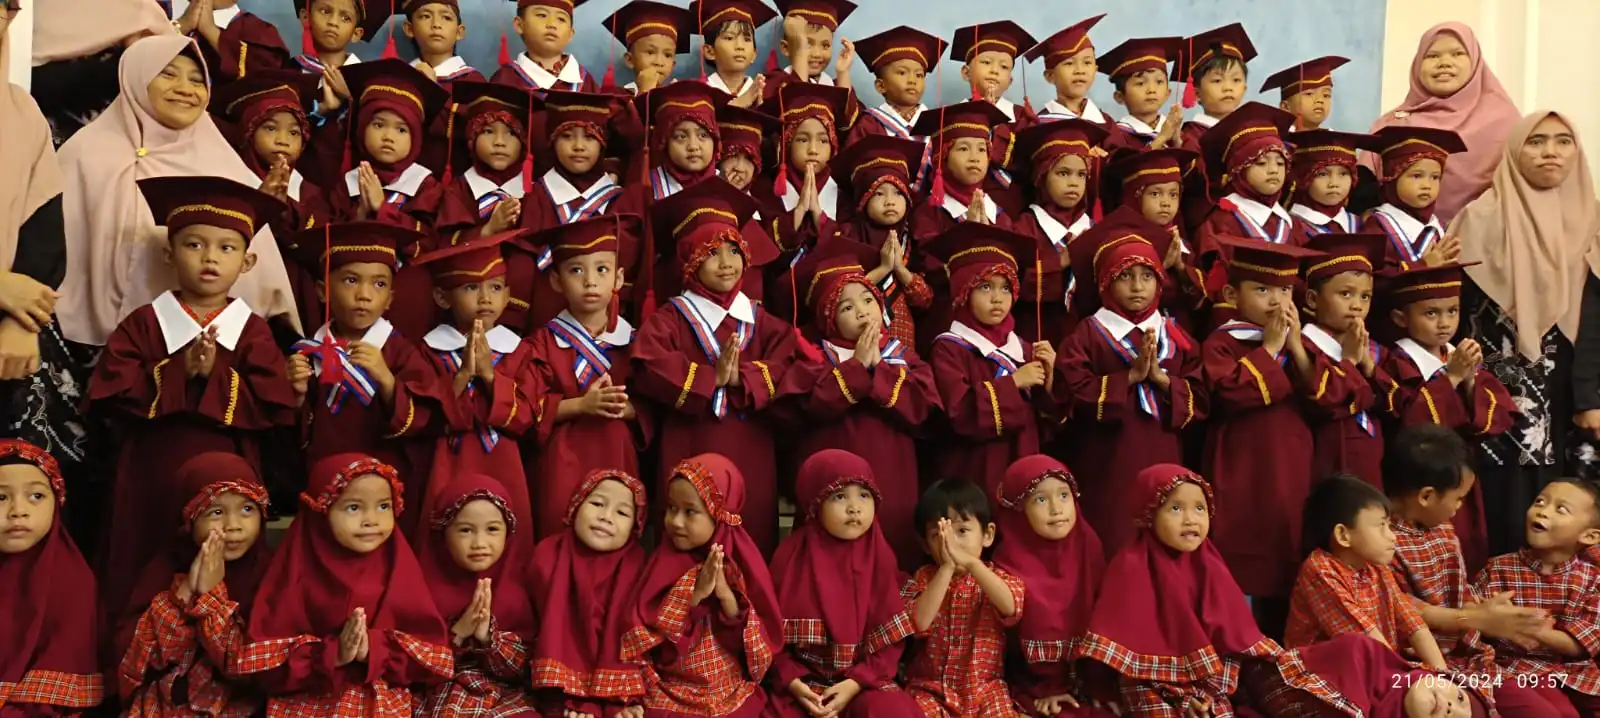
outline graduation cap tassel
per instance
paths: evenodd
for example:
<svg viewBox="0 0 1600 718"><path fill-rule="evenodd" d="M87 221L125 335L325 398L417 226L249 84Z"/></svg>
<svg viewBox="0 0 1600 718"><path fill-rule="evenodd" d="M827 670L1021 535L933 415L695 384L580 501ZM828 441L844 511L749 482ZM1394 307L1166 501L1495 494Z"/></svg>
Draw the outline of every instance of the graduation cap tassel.
<svg viewBox="0 0 1600 718"><path fill-rule="evenodd" d="M777 139L779 160L773 189L774 195L781 200L787 193L787 169L786 144L787 132L781 130ZM781 86L777 93L779 108L779 119L782 124L783 106L784 102Z"/></svg>
<svg viewBox="0 0 1600 718"><path fill-rule="evenodd" d="M531 193L534 171L533 124L533 111L534 95L530 92L527 97L527 119L523 129L526 139L523 150L524 154L522 170L522 186L525 197Z"/></svg>
<svg viewBox="0 0 1600 718"><path fill-rule="evenodd" d="M324 287L324 323L328 328L328 332L319 346L315 349L321 365L321 375L318 382L324 385L331 386L339 384L343 377L343 366L338 354L339 343L331 328L331 224L324 224L323 229L325 248L323 257L324 271L323 283Z"/></svg>
<svg viewBox="0 0 1600 718"><path fill-rule="evenodd" d="M393 22L393 15L391 18L385 22L388 27L389 33L381 55L381 59L394 59L398 58L395 35L397 31Z"/></svg>
<svg viewBox="0 0 1600 718"><path fill-rule="evenodd" d="M505 66L511 64L511 55L509 49L507 36L503 33L501 37L498 52L498 62L500 66Z"/></svg>
<svg viewBox="0 0 1600 718"><path fill-rule="evenodd" d="M1099 186L1103 164L1101 157L1091 152L1089 156L1090 172L1088 187L1093 188ZM1090 208L1091 219L1094 224L1098 224L1103 216L1103 207L1097 190Z"/></svg>
<svg viewBox="0 0 1600 718"><path fill-rule="evenodd" d="M607 91L614 90L616 86L615 81L615 43L608 43L608 65L601 82L601 89ZM613 15L610 29L613 35L616 35L617 24L616 15Z"/></svg>
<svg viewBox="0 0 1600 718"><path fill-rule="evenodd" d="M777 38L769 50L766 65L766 73L776 73L780 68L778 56L778 49L781 42L784 38L783 21L787 16L780 18L776 28L776 33Z"/></svg>
<svg viewBox="0 0 1600 718"><path fill-rule="evenodd" d="M446 144L447 156L443 171L444 176L443 185L448 186L453 178L453 159L455 144L453 133L454 123L458 107L457 103L451 102L446 111Z"/></svg>
<svg viewBox="0 0 1600 718"><path fill-rule="evenodd" d="M969 50L965 59L968 64L975 58L978 53L976 51L981 38L980 25L975 25L973 29L974 38L972 48ZM971 73L969 68L969 77L971 80L971 100L976 101L984 99L984 95L980 89L978 79Z"/></svg>
<svg viewBox="0 0 1600 718"><path fill-rule="evenodd" d="M1188 42L1188 53L1183 59L1187 70L1185 74L1186 84L1181 100L1182 108L1191 109L1197 105L1198 101L1197 96L1196 79L1194 75L1195 66L1193 52L1193 40L1191 37Z"/></svg>
<svg viewBox="0 0 1600 718"><path fill-rule="evenodd" d="M936 144L933 149L935 166L931 170L934 175L930 190L930 199L935 206L942 206L946 196L943 167L945 160L942 139L944 129L945 111L941 105L939 129L935 137Z"/></svg>
<svg viewBox="0 0 1600 718"><path fill-rule="evenodd" d="M654 272L656 260L653 212L646 211L642 213L642 234L641 249L639 254L640 278L639 286L642 290L642 297L639 302L639 319L641 327L656 310L656 298L654 288ZM646 121L645 126L646 139L642 149L643 162L639 166L641 187L645 188L648 197L652 190L650 180L651 162L650 158L651 136L651 125Z"/></svg>
<svg viewBox="0 0 1600 718"><path fill-rule="evenodd" d="M1042 294L1043 288L1043 254L1036 243L1035 250L1035 275L1036 295L1034 304L1035 308L1035 337L1042 341L1044 337L1042 315L1043 298ZM1048 372L1052 367L1045 367Z"/></svg>

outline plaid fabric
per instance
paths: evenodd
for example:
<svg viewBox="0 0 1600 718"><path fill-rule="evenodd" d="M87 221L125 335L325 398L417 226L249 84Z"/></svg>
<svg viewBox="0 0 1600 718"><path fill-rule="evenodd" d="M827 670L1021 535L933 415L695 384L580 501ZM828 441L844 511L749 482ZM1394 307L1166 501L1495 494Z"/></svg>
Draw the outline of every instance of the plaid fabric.
<svg viewBox="0 0 1600 718"><path fill-rule="evenodd" d="M1403 649L1412 634L1427 628L1418 610L1400 588L1387 566L1369 564L1359 569L1353 569L1327 551L1316 549L1302 564L1291 595L1290 613L1285 631L1285 644L1291 647L1300 647L1350 633L1377 633L1391 648Z"/></svg>
<svg viewBox="0 0 1600 718"><path fill-rule="evenodd" d="M1468 580L1458 538L1451 523L1445 522L1436 527L1424 530L1398 519L1391 519L1391 525L1396 537L1396 555L1390 567L1402 589L1431 605L1459 609L1479 599ZM1483 675L1495 670L1493 651L1476 631L1465 631L1458 634L1435 631L1435 638L1452 668L1470 675Z"/></svg>
<svg viewBox="0 0 1600 718"><path fill-rule="evenodd" d="M1530 652L1512 643L1491 639L1501 671L1517 675L1538 676L1556 679L1563 688L1592 696L1600 696L1600 670L1590 659L1600 652L1600 567L1575 557L1558 566L1545 566L1526 549L1521 552L1494 557L1480 573L1475 583L1478 594L1487 596L1506 591L1514 592L1513 600L1516 605L1547 610L1555 619L1555 627L1571 635L1589 654L1584 660L1569 660L1542 647Z"/></svg>
<svg viewBox="0 0 1600 718"><path fill-rule="evenodd" d="M1009 618L1000 616L988 602L976 580L968 574L951 580L944 603L934 622L910 650L911 657L906 688L927 716L948 716L952 718L1008 718L1018 714L1004 680L1005 630L1016 625L1024 614L1025 586L1019 578L991 566L996 575L1010 587L1017 611ZM902 588L908 612L915 612L915 601L926 589L937 568L926 565Z"/></svg>
<svg viewBox="0 0 1600 718"><path fill-rule="evenodd" d="M1319 676L1309 671L1303 663L1297 651L1283 651L1272 661L1249 661L1243 668L1241 680L1256 707L1273 716L1316 716L1338 714L1361 718L1363 711Z"/></svg>
<svg viewBox="0 0 1600 718"><path fill-rule="evenodd" d="M913 308L919 313L932 304L933 294L927 282L921 274L912 273L912 283L901 285L902 292L891 299L889 309L895 320L884 328L887 339L898 339L904 346L916 346L914 333L916 324L913 320Z"/></svg>
<svg viewBox="0 0 1600 718"><path fill-rule="evenodd" d="M533 661L531 672L531 685L537 689L557 689L565 694L582 698L624 699L644 696L646 691L645 673L643 669L631 670L600 670L587 675L557 661L546 658L538 658Z"/></svg>
<svg viewBox="0 0 1600 718"><path fill-rule="evenodd" d="M900 611L895 614L889 622L869 632L862 644L831 644L822 619L785 619L783 640L785 645L793 646L792 654L817 677L836 681L857 662L858 651L865 657L897 643L915 634L914 619L909 611Z"/></svg>
<svg viewBox="0 0 1600 718"><path fill-rule="evenodd" d="M369 684L351 685L337 695L289 694L268 697L267 718L411 718L413 711L413 696L406 687L393 687L381 680ZM231 670L234 675L245 675L273 670L285 665L294 652L323 639L307 635L251 643L243 647L235 656ZM454 674L454 656L448 648L427 643L402 632L393 632L389 635L409 657L428 670L438 675L448 677Z"/></svg>
<svg viewBox="0 0 1600 718"><path fill-rule="evenodd" d="M693 645L670 664L655 663L647 666L645 704L646 708L696 715L721 716L737 711L756 690L759 679L771 664L772 656L761 630L760 620L753 609L746 608L742 633L744 653L742 657L729 651L716 638L716 623L722 619L716 603L704 602L698 608L697 625L690 626L690 599L700 567L696 565L686 572L666 595L653 627L636 627L624 636L623 658L642 658L646 652L669 639L676 643L691 629L698 629ZM736 587L741 583L735 572L729 572Z"/></svg>
<svg viewBox="0 0 1600 718"><path fill-rule="evenodd" d="M0 683L0 709L12 704L27 704L56 706L71 709L86 709L99 705L104 697L104 688L101 674L74 674L52 671L29 670L17 683Z"/></svg>
<svg viewBox="0 0 1600 718"><path fill-rule="evenodd" d="M228 666L229 656L242 642L243 628L235 619L237 604L227 598L225 584L220 584L212 591L197 597L187 612L177 604L173 593L188 576L180 574L175 576L172 589L157 595L136 625L134 638L117 671L121 695L126 696L123 716L162 716L188 712L221 718L248 718L259 713L260 700L228 683L217 666ZM174 698L174 688L182 680L186 703L178 704Z"/></svg>
<svg viewBox="0 0 1600 718"><path fill-rule="evenodd" d="M529 714L534 710L532 700L523 689L522 673L527 664L527 649L515 633L496 631L491 627L492 636L490 646L459 649L455 652L455 674L451 681L435 686L418 700L415 716L444 716L464 718L507 718Z"/></svg>

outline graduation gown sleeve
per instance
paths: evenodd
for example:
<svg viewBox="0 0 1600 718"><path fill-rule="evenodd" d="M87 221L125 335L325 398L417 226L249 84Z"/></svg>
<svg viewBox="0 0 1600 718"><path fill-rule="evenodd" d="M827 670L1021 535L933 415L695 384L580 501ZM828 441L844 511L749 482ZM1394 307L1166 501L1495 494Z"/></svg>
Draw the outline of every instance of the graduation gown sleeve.
<svg viewBox="0 0 1600 718"><path fill-rule="evenodd" d="M659 310L644 322L635 338L632 355L634 387L642 394L672 411L702 416L708 412L716 386L716 366L699 360L705 356L697 346L678 346L679 322L670 312Z"/></svg>
<svg viewBox="0 0 1600 718"><path fill-rule="evenodd" d="M1218 341L1208 340L1202 348L1202 373L1214 406L1229 413L1245 411L1281 403L1294 395L1294 384L1287 369L1261 345L1245 345L1235 341Z"/></svg>
<svg viewBox="0 0 1600 718"><path fill-rule="evenodd" d="M940 401L955 433L968 439L993 440L1018 431L1033 421L1034 407L1016 384L1012 375L978 381L974 379L974 372L989 368L990 363L963 345L948 341L935 341L930 359L933 369ZM974 365L980 362L986 366L975 369Z"/></svg>

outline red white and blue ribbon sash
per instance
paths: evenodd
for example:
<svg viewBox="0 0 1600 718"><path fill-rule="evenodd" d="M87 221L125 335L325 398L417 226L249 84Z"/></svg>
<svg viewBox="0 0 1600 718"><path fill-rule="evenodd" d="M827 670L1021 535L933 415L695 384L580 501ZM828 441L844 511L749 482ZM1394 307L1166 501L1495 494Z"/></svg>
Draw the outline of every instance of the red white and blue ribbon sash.
<svg viewBox="0 0 1600 718"><path fill-rule="evenodd" d="M463 65L461 68L453 72L442 75L437 78L440 82L447 81L452 81L474 72L474 68L469 65Z"/></svg>
<svg viewBox="0 0 1600 718"><path fill-rule="evenodd" d="M499 204L503 201L511 199L511 196L503 190L499 189L493 189L477 199L477 205L478 217L480 221L487 220Z"/></svg>
<svg viewBox="0 0 1600 718"><path fill-rule="evenodd" d="M670 303L686 320L695 334L695 338L709 362L714 364L720 359L721 345L715 335L715 329L708 320L687 298L680 295L671 299ZM753 336L754 323L735 320L734 338L741 351L747 348ZM725 417L727 412L727 396L726 387L718 387L713 391L712 404L713 414L720 419Z"/></svg>
<svg viewBox="0 0 1600 718"><path fill-rule="evenodd" d="M882 363L894 366L907 366L905 357L906 351L904 344L897 339L891 339L880 348L880 358ZM841 363L833 351L829 350L826 346L819 346L831 366L836 367Z"/></svg>
<svg viewBox="0 0 1600 718"><path fill-rule="evenodd" d="M329 389L324 402L332 414L340 413L346 396L352 395L364 406L369 406L376 393L376 383L365 370L353 362L345 347L335 342L333 347L341 367L340 381ZM292 348L295 352L308 356L312 364L314 372L320 376L323 371L323 355L320 350L324 343L316 339L302 339L294 344Z"/></svg>
<svg viewBox="0 0 1600 718"><path fill-rule="evenodd" d="M1404 258L1407 264L1414 264L1420 261L1432 244L1438 232L1437 228L1430 224L1425 226L1419 236L1414 242L1391 216L1382 211L1374 211L1371 216L1377 219L1390 241L1391 246Z"/></svg>
<svg viewBox="0 0 1600 718"><path fill-rule="evenodd" d="M986 359L995 364L996 368L993 378L998 378L1011 375L1020 367L1018 363L999 349L996 348L988 354L984 355ZM947 341L956 343L975 352L981 351L969 341L957 335L950 333L945 333L936 337L936 341Z"/></svg>
<svg viewBox="0 0 1600 718"><path fill-rule="evenodd" d="M319 74L325 73L326 65L317 57L313 55L305 54L295 57L296 62L304 72Z"/></svg>
<svg viewBox="0 0 1600 718"><path fill-rule="evenodd" d="M1100 336L1115 353L1130 367L1137 358L1139 349L1135 344L1130 334L1120 338L1114 337L1108 328L1096 317L1090 316L1091 324ZM1161 416L1154 383L1148 379L1134 385L1140 408L1146 415L1159 420ZM1172 320L1168 319L1161 322L1155 330L1157 334L1157 357L1158 363L1172 358L1175 354L1175 345L1170 336L1169 323Z"/></svg>
<svg viewBox="0 0 1600 718"><path fill-rule="evenodd" d="M1230 202L1222 202L1223 206L1230 210L1247 236L1265 242L1282 245L1287 241L1289 236L1290 222L1283 221L1280 216L1276 232L1270 233L1261 225L1257 223L1238 207ZM1269 225L1271 217L1276 215L1269 215Z"/></svg>
<svg viewBox="0 0 1600 718"><path fill-rule="evenodd" d="M461 368L462 354L461 350L449 351L433 349L446 368L446 376L453 377ZM485 454L491 453L497 445L501 437L500 433L492 427L480 425L475 430ZM460 442L460 435L452 435L447 441L448 446L454 450L459 450ZM474 395L478 379L474 378L468 385L467 394L469 399ZM491 350L493 357L492 364L497 366L505 355Z"/></svg>
<svg viewBox="0 0 1600 718"><path fill-rule="evenodd" d="M574 350L575 356L573 372L580 390L586 390L592 382L609 371L612 364L607 352L612 348L610 344L596 340L587 330L563 314L554 318L546 324L551 333L565 342Z"/></svg>
<svg viewBox="0 0 1600 718"><path fill-rule="evenodd" d="M683 189L683 185L670 175L663 166L653 169L650 173L653 198L657 200L665 199Z"/></svg>
<svg viewBox="0 0 1600 718"><path fill-rule="evenodd" d="M623 192L623 187L602 178L577 198L565 204L557 204L556 211L561 224L570 224L596 217L605 211L613 199Z"/></svg>
<svg viewBox="0 0 1600 718"><path fill-rule="evenodd" d="M387 193L385 199L385 203L394 206L398 209L403 208L411 198L411 196L403 192L396 190L392 190Z"/></svg>

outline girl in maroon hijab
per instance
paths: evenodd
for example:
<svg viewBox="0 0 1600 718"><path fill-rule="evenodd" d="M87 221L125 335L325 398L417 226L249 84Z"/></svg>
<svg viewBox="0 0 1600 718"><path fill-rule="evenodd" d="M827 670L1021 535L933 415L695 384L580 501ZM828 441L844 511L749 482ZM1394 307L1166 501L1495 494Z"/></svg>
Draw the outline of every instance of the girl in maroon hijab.
<svg viewBox="0 0 1600 718"><path fill-rule="evenodd" d="M634 591L647 559L639 539L646 519L646 491L641 481L623 472L609 469L590 472L570 497L566 513L566 531L547 538L535 548L530 583L539 624L530 679L544 718L565 718L573 714L590 718L638 718L643 715L644 671L638 663L621 660L622 633L630 621Z"/></svg>
<svg viewBox="0 0 1600 718"><path fill-rule="evenodd" d="M56 461L42 449L19 440L0 440L0 647L0 714L25 718L73 715L100 704L104 693L101 673L97 667L95 578L57 516L66 499L65 484Z"/></svg>
<svg viewBox="0 0 1600 718"><path fill-rule="evenodd" d="M1205 167L1211 185L1221 185L1227 191L1204 216L1193 231L1201 269L1206 269L1208 296L1218 297L1226 280L1214 262L1222 250L1217 240L1223 236L1243 237L1273 244L1304 245L1305 238L1279 200L1288 188L1288 149L1282 138L1295 118L1289 112L1252 101L1236 110L1207 131L1202 140Z"/></svg>
<svg viewBox="0 0 1600 718"><path fill-rule="evenodd" d="M329 456L312 466L307 490L300 495L303 508L271 562L252 606L248 634L253 643L244 648L234 666L239 674L255 676L268 695L268 715L358 715L385 718L409 718L413 713L412 689L444 682L454 674L449 632L432 599L430 588L404 536L394 531L403 491L394 469L368 456L353 453Z"/></svg>
<svg viewBox="0 0 1600 718"><path fill-rule="evenodd" d="M762 715L767 700L760 686L783 643L783 618L768 570L740 515L746 499L745 480L733 462L719 454L703 454L681 461L671 473L667 488L663 543L650 558L638 587L629 630L623 637L621 657L627 661L644 661L647 673L646 718L726 717L749 718Z"/></svg>
<svg viewBox="0 0 1600 718"><path fill-rule="evenodd" d="M230 452L206 452L189 459L179 470L177 487L186 501L170 549L147 564L117 627L116 655L122 659L117 673L125 716L202 715L243 718L257 714L263 706L258 692L226 679L226 668L244 644L247 614L271 557L271 549L260 539L268 500L266 491L248 460Z"/></svg>
<svg viewBox="0 0 1600 718"><path fill-rule="evenodd" d="M918 315L931 307L933 296L928 280L908 266L918 254L919 238L910 233L910 208L915 196L913 188L923 165L926 148L925 141L879 134L867 136L851 144L835 162L836 174L844 179L854 203L839 210L842 218L836 225L839 236L869 246L878 256L869 266L868 276L884 295L885 333L909 347L922 348L927 342L917 343L914 309Z"/></svg>
<svg viewBox="0 0 1600 718"><path fill-rule="evenodd" d="M1417 667L1390 648L1367 634L1352 633L1282 654L1275 663L1249 666L1242 675L1263 711L1272 716L1310 716L1330 714L1330 707L1344 714L1380 718L1433 718L1438 717L1479 718L1488 714L1482 697L1451 679ZM1307 685L1324 686L1327 690L1307 691L1282 677L1303 671L1309 673ZM1328 705L1329 691L1345 700Z"/></svg>
<svg viewBox="0 0 1600 718"><path fill-rule="evenodd" d="M529 170L531 115L534 99L525 89L511 85L469 81L453 83L451 89L450 121L466 130L460 142L451 139L449 172L458 173L442 186L436 229L443 244L451 246L482 237L494 236L519 227L522 200L532 180L524 173Z"/></svg>
<svg viewBox="0 0 1600 718"><path fill-rule="evenodd" d="M772 564L785 618L784 649L774 662L775 686L783 692L773 694L769 709L782 718L804 718L826 710L836 715L881 718L921 718L917 703L893 682L906 639L915 629L901 596L895 558L874 516L884 503L869 462L847 451L828 449L815 453L800 466L796 489L805 522L784 541Z"/></svg>

